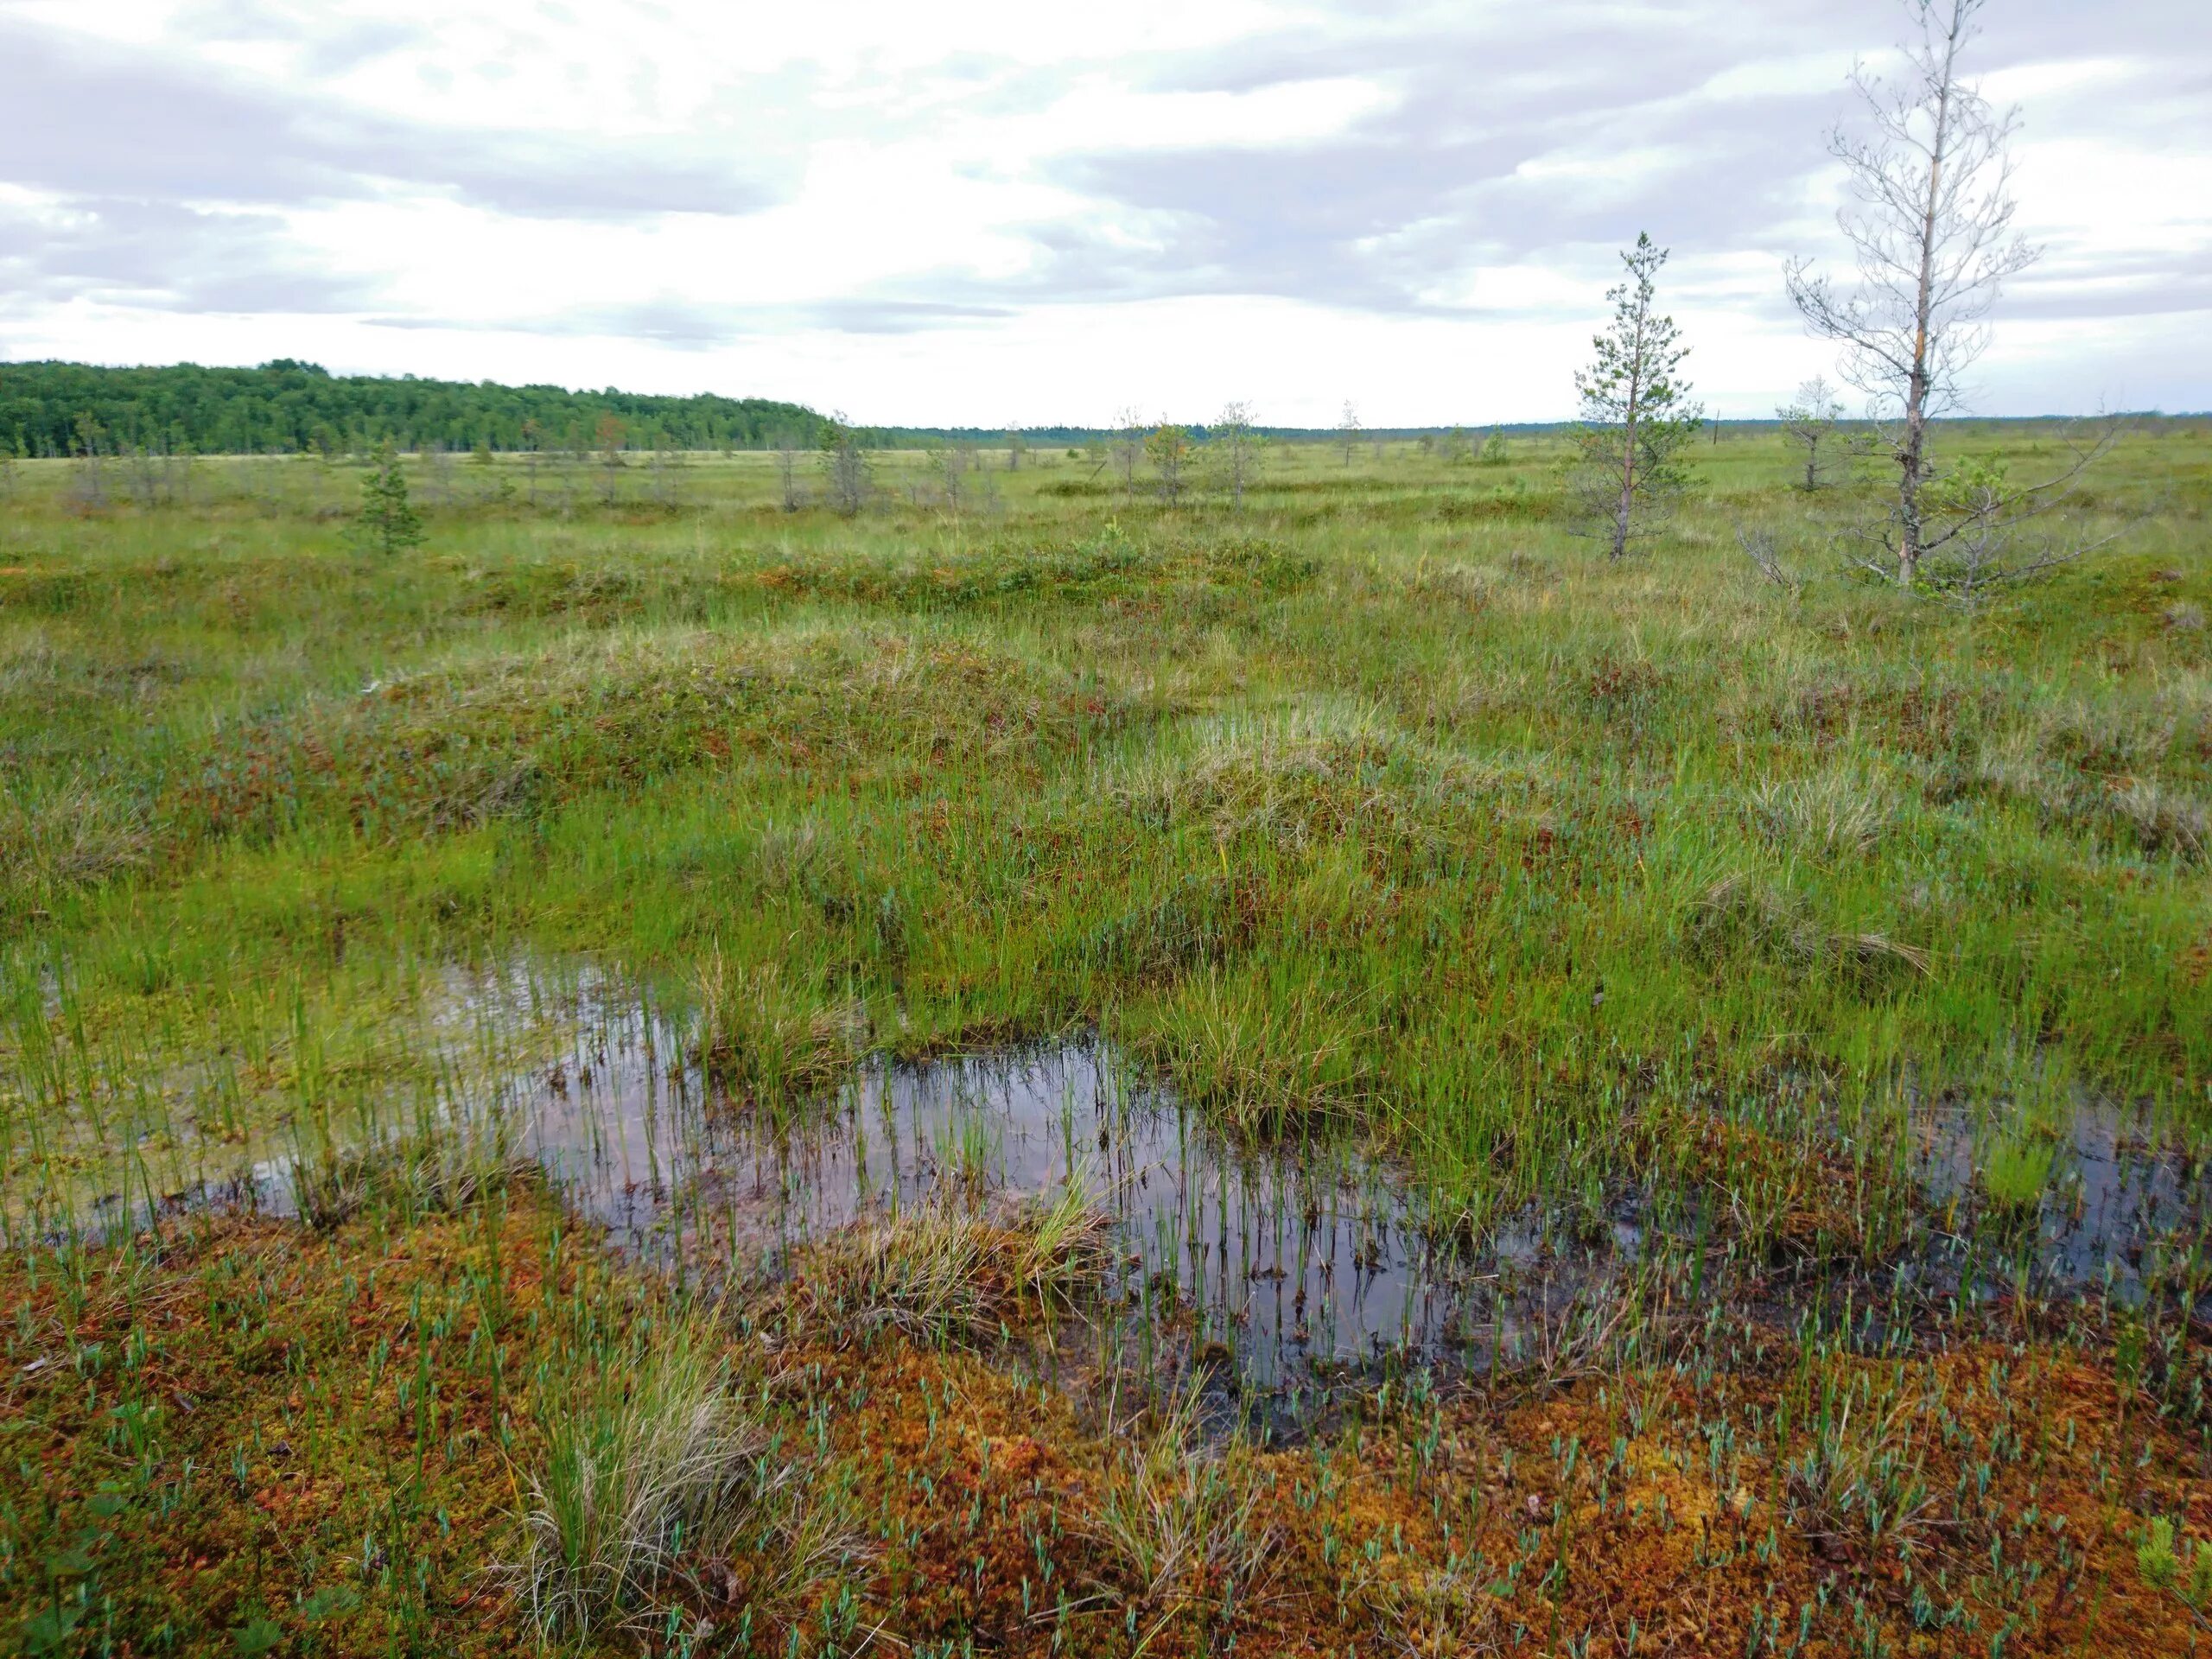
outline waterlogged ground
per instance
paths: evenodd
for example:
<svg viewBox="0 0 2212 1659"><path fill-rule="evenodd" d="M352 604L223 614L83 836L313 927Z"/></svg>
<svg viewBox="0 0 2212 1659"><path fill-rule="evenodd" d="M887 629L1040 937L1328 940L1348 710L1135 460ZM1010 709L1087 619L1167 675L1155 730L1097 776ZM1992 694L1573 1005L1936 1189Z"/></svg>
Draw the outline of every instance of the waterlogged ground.
<svg viewBox="0 0 2212 1659"><path fill-rule="evenodd" d="M2082 512L2124 537L2096 561L1970 613L1852 582L1819 559L1857 498L1794 496L1779 449L1731 435L1666 544L1616 568L1568 536L1551 453L1522 441L1496 468L1418 453L1278 454L1245 508L1129 496L1057 454L944 494L944 458L883 456L868 512L783 512L772 469L745 456L504 496L473 470L424 469L430 544L392 563L343 541L344 468L204 464L188 499L93 505L65 467L23 467L0 527L0 1630L29 1653L1556 1654L2187 1654L2212 1638L2212 689L2202 543L2212 449L2180 423L2130 435ZM2055 439L2025 428L1949 435L2031 472ZM1739 562L1731 520L1773 534L1792 580L1770 585Z"/></svg>
<svg viewBox="0 0 2212 1659"><path fill-rule="evenodd" d="M2212 1197L2202 1165L2146 1115L2096 1101L2073 1102L2037 1160L2038 1202L2013 1214L1990 1202L1977 1182L2006 1116L2000 1107L1905 1097L1902 1134L1915 1207L1904 1240L1876 1259L1770 1284L1771 1261L1737 1262L1702 1214L1656 1211L1649 1189L1623 1187L1594 1215L1535 1204L1477 1232L1399 1160L1341 1131L1290 1137L1230 1134L1097 1037L896 1062L880 1057L771 1110L734 1093L702 1056L695 1020L662 1013L596 972L550 973L524 960L488 973L444 972L416 1032L442 1051L430 1097L391 1097L321 1122L310 1149L251 1160L218 1135L167 1163L169 1178L151 1210L111 1189L90 1206L94 1226L143 1226L149 1217L203 1206L292 1217L315 1207L320 1171L428 1129L486 1157L531 1160L569 1213L594 1225L617 1251L665 1272L746 1287L783 1279L804 1248L874 1218L951 1198L1012 1208L1076 1195L1110 1223L1113 1261L1081 1321L1102 1352L1147 1370L1212 1362L1211 1417L1272 1436L1300 1435L1351 1387L1425 1368L1454 1379L1520 1364L1661 1258L1695 1259L1713 1294L1742 1294L1771 1322L1832 1304L1843 1290L1911 1312L1948 1297L1995 1300L2016 1286L2048 1298L2192 1303L2203 1282ZM205 1077L175 1083L189 1103L218 1090Z"/></svg>
<svg viewBox="0 0 2212 1659"><path fill-rule="evenodd" d="M692 1270L776 1274L799 1247L879 1215L970 1191L1007 1204L1051 1199L1073 1187L1110 1219L1118 1268L1101 1300L1135 1327L1223 1353L1249 1394L1326 1396L1329 1383L1423 1366L1465 1374L1526 1360L1547 1323L1634 1275L1651 1249L1688 1255L1700 1248L1694 1217L1675 1215L1673 1236L1654 1239L1651 1194L1630 1189L1612 1195L1600 1220L1534 1205L1476 1236L1402 1164L1338 1133L1287 1139L1230 1135L1098 1039L861 1066L855 1077L780 1111L760 1112L729 1096L696 1061L684 1028L619 1002L589 1015L567 1053L499 1091L498 1131L537 1159L569 1206L651 1261L684 1256ZM2092 1102L2073 1107L2064 1137L2050 1146L2043 1204L1984 1230L1972 1178L1993 1141L1990 1112L1954 1103L1908 1109L1916 1211L1910 1243L1854 1276L1878 1296L1909 1283L1913 1300L1999 1295L2017 1278L2046 1296L2194 1296L2212 1223L2212 1186L2200 1165L2142 1115Z"/></svg>

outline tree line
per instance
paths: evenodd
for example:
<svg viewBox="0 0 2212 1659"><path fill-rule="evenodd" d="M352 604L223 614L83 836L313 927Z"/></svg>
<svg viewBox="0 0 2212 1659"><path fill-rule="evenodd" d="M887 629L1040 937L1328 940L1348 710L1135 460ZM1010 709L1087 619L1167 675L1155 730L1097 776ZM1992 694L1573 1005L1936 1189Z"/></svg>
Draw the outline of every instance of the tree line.
<svg viewBox="0 0 2212 1659"><path fill-rule="evenodd" d="M580 451L607 447L610 430L625 448L702 450L772 448L787 436L811 445L822 418L804 406L773 400L703 395L678 397L418 378L332 375L316 365L279 359L254 368L201 366L108 367L56 361L0 364L0 453L31 457L114 454L363 454L387 442L404 450Z"/></svg>

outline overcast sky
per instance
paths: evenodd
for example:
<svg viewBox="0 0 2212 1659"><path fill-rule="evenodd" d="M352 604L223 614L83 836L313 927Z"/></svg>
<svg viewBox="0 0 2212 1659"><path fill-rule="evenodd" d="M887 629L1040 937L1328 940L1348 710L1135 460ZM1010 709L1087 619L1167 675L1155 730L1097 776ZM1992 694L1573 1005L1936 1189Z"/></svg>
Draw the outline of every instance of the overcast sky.
<svg viewBox="0 0 2212 1659"><path fill-rule="evenodd" d="M1834 256L1840 182L1821 135L1852 107L1845 73L1902 35L1904 14L1885 0L1681 0L1630 5L1518 0L1123 0L1103 7L973 0L0 0L0 357L234 363L302 356L334 369L785 397L880 423L1105 423L1123 404L1195 420L1241 397L1268 423L1332 424L1348 397L1370 425L1564 417L1622 245L1644 229L1674 251L1662 290L1694 346L1690 378L1719 413L1758 415L1832 358L1802 334L1781 294L1785 255ZM2212 35L2202 0L1993 0L1977 56L1991 97L2023 104L2018 224L2048 254L2007 292L1973 404L1990 414L2212 405Z"/></svg>

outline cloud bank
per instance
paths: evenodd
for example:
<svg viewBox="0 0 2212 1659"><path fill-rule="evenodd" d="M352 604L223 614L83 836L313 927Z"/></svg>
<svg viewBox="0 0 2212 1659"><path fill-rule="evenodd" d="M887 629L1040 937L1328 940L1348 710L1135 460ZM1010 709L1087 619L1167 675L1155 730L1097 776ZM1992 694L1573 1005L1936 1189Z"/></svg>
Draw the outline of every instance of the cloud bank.
<svg viewBox="0 0 2212 1659"><path fill-rule="evenodd" d="M0 8L0 103L14 118L0 164L0 354L112 361L315 357L333 367L791 396L883 422L1097 421L1129 402L1192 418L1243 397L1274 422L1326 422L1348 396L1377 424L1561 416L1620 247L1645 228L1674 250L1666 294L1694 344L1693 378L1722 413L1758 414L1827 360L1782 302L1784 255L1834 256L1838 180L1821 134L1852 107L1842 78L1859 55L1878 62L1904 19L1886 8L1686 0L1643 4L1129 3L1107 16L995 3L763 10L697 4L111 0L98 8L24 0ZM2048 253L2006 297L1976 403L1990 413L2212 403L2212 200L2202 188L2212 44L2195 5L1996 0L1978 52L1990 93L2025 105L2018 221Z"/></svg>

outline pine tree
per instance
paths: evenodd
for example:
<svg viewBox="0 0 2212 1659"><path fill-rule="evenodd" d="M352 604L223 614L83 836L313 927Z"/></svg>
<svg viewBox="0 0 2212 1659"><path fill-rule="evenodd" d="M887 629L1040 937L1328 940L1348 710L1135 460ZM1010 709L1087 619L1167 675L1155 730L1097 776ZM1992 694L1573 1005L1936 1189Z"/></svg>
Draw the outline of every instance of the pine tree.
<svg viewBox="0 0 2212 1659"><path fill-rule="evenodd" d="M1697 432L1703 414L1675 373L1688 351L1672 319L1655 313L1656 276L1669 255L1642 232L1634 249L1621 255L1629 277L1606 294L1615 311L1610 328L1594 338L1595 361L1574 378L1581 404L1576 472L1577 493L1586 512L1602 529L1612 559L1623 558L1632 541L1648 534L1685 478L1675 456Z"/></svg>
<svg viewBox="0 0 2212 1659"><path fill-rule="evenodd" d="M389 556L426 539L420 518L411 506L404 475L397 450L387 439L373 453L371 470L363 480L363 502L356 521L358 531L366 543Z"/></svg>

